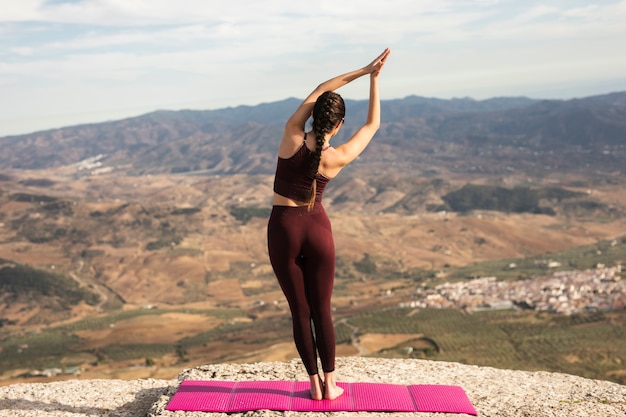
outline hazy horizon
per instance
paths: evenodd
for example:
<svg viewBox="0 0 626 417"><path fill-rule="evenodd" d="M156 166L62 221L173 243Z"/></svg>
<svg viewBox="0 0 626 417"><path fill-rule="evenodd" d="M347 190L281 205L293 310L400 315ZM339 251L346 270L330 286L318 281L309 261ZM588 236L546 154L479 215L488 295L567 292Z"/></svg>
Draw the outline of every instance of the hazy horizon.
<svg viewBox="0 0 626 417"><path fill-rule="evenodd" d="M282 0L269 0L240 6L234 2L189 0L171 1L130 0L125 2L107 0L0 0L0 85L3 99L0 105L0 137L81 124L123 119L159 110L208 110L278 101L290 97L302 97L327 78L365 65L387 46L393 50L381 80L381 99L402 98L413 95L446 99L468 97L478 99L519 96L540 99L568 99L626 90L626 56L619 53L626 35L626 0L601 0L592 4L579 0L557 0L547 5L537 0L521 3L510 0L393 0L383 3L370 1L320 2L304 11L299 4ZM367 96L367 80L359 80L340 91L346 98L362 99Z"/></svg>
<svg viewBox="0 0 626 417"><path fill-rule="evenodd" d="M43 131L67 128L78 126L120 121L125 119L144 116L153 112L162 111L183 111L187 110L194 111L214 111L243 106L255 106L274 103L290 99L303 99L303 97L285 97L285 98L269 101L262 101L258 103L249 104L245 103L208 109L198 108L156 108L139 113L123 115L119 117L102 119L86 120L82 122L59 125L55 125L36 130L10 134L0 135L0 139L8 137L27 135ZM382 99L383 107L385 101L400 100L412 97L420 97L428 99L459 100L467 99L481 101L499 98L527 98L535 100L566 100L584 98L615 93L626 92L621 90L619 91L610 91L593 94L582 95L564 98L554 97L532 97L519 95L517 96L509 95L511 96L498 95L478 99L476 98L467 96L463 97L447 97L421 96L417 94L412 94L402 97ZM365 98L356 98L355 100L365 100Z"/></svg>

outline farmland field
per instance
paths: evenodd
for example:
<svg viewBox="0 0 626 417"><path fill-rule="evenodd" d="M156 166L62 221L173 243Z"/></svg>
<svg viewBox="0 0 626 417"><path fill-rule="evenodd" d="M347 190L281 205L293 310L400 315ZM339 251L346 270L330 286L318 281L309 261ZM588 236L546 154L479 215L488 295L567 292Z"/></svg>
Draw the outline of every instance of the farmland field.
<svg viewBox="0 0 626 417"><path fill-rule="evenodd" d="M510 369L561 372L596 379L604 379L626 384L623 368L626 361L626 311L586 313L567 317L527 311L490 311L468 314L456 309L411 309L386 307L376 310L353 314L340 312L336 318L339 353L359 355L358 349L351 349L353 331L368 351L364 355L374 357L423 358ZM101 342L94 346L95 333L112 330L109 326L103 327L103 322L114 323L116 328L127 329L139 316L143 328L150 329L150 318L156 323L175 313L167 310L152 310L139 314L112 315L109 319L91 319L68 326L63 326L0 341L0 366L4 369L23 369L29 367L58 367L77 366L89 358L92 372L96 372L99 365L124 361L135 366L163 366L167 362L174 372L184 367L205 363L275 360L277 355L287 358L297 355L291 344L291 322L287 315L278 318L250 320L231 311L229 320L221 321L204 311L176 312L181 322L200 323L203 318L208 320L210 329L171 339L148 338L142 343L124 341L124 334L109 333L109 343Z"/></svg>

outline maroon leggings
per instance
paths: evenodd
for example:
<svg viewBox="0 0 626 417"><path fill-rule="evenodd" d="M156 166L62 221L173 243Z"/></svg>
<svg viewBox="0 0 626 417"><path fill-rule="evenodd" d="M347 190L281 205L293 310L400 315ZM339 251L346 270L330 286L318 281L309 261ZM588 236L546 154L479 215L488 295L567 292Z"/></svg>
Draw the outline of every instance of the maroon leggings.
<svg viewBox="0 0 626 417"><path fill-rule="evenodd" d="M309 375L318 374L317 355L318 351L324 372L333 372L335 367L335 336L331 313L331 297L334 283L335 261L335 250L330 221L321 203L317 203L309 213L305 207L274 206L268 224L268 247L270 260L276 276L289 305L292 317L294 339L296 347Z"/></svg>

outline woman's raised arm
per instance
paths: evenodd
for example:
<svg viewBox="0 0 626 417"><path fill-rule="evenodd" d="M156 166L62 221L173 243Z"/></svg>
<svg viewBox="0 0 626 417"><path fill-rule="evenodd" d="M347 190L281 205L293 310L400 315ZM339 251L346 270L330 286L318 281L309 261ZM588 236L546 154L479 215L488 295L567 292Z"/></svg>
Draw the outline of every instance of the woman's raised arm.
<svg viewBox="0 0 626 417"><path fill-rule="evenodd" d="M306 123L310 117L315 103L318 97L326 91L334 91L342 87L360 77L369 74L378 73L390 51L386 49L368 65L359 69L339 75L321 83L310 93L288 120L285 125L284 130L283 139L281 143L281 149L285 144L290 148L297 148L301 143Z"/></svg>
<svg viewBox="0 0 626 417"><path fill-rule="evenodd" d="M368 110L367 118L363 126L345 143L336 148L333 157L328 160L327 164L324 168L325 172L335 175L342 168L358 157L368 145L380 126L380 102L378 82L378 77L391 50L386 49L381 56L366 68L370 75L370 84Z"/></svg>

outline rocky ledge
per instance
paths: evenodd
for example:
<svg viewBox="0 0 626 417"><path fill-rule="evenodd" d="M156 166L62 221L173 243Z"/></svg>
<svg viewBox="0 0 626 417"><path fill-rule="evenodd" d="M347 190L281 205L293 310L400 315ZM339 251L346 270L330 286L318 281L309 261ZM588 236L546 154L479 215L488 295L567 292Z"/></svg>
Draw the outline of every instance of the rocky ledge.
<svg viewBox="0 0 626 417"><path fill-rule="evenodd" d="M403 384L432 384L455 385L463 387L481 417L579 417L622 417L626 415L626 386L606 381L593 380L560 373L514 371L444 362L419 360L404 360L352 357L337 359L337 372L343 382L377 382ZM179 382L186 379L251 380L306 380L300 360L294 360L287 362L206 365L182 371L178 380L80 380L35 384L16 384L0 388L0 417L91 417L95 416L120 417L198 417L227 416L223 414L171 412L164 410ZM228 415L233 417L272 416L312 417L328 415L339 416L377 416L381 413L309 413L258 411ZM445 414L421 413L384 413L389 416L441 417Z"/></svg>

